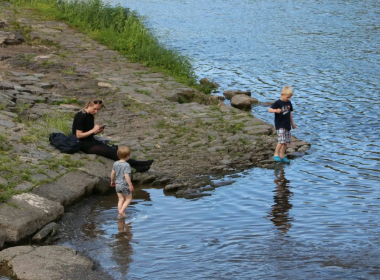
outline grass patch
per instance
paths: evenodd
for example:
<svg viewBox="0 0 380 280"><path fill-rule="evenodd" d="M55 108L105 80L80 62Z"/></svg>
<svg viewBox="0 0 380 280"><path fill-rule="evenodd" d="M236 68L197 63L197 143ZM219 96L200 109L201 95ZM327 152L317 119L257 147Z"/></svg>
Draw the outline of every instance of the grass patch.
<svg viewBox="0 0 380 280"><path fill-rule="evenodd" d="M76 98L66 98L66 99L58 101L54 101L53 104L54 105L69 104L74 104L81 105L80 101Z"/></svg>
<svg viewBox="0 0 380 280"><path fill-rule="evenodd" d="M32 8L39 12L40 16L46 19L56 19L64 21L83 32L87 34L94 39L114 50L117 50L129 60L133 62L138 62L159 72L162 72L171 76L177 81L202 90L202 86L197 83L197 78L192 69L189 58L172 49L169 49L159 42L151 30L147 28L143 18L138 16L136 12L123 7L119 4L115 6L100 0L70 0L66 1L60 0L10 0L14 4L23 7Z"/></svg>
<svg viewBox="0 0 380 280"><path fill-rule="evenodd" d="M134 89L135 92L143 94L150 96L151 94L152 93L148 90Z"/></svg>

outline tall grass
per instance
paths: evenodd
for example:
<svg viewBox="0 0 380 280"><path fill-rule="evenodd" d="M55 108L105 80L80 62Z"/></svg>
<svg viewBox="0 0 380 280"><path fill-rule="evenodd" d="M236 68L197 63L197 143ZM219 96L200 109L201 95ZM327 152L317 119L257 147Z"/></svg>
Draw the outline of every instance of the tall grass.
<svg viewBox="0 0 380 280"><path fill-rule="evenodd" d="M197 79L192 69L189 58L163 46L149 29L144 26L144 20L134 12L127 8L121 7L120 4L113 6L109 3L97 0L9 0L14 4L19 6L32 8L40 12L43 16L64 21L76 28L88 34L93 38L103 44L113 49L118 51L125 56L132 62L139 62L146 66L158 71L163 72L173 77L178 81L194 87Z"/></svg>

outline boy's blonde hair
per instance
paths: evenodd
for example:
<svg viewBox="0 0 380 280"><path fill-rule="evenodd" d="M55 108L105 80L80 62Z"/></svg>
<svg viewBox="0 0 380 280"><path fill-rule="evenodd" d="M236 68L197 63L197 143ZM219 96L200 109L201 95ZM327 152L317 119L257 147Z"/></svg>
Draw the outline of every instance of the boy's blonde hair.
<svg viewBox="0 0 380 280"><path fill-rule="evenodd" d="M125 159L129 157L131 153L131 149L127 146L119 146L118 148L117 155L119 159Z"/></svg>
<svg viewBox="0 0 380 280"><path fill-rule="evenodd" d="M293 95L293 91L291 87L286 85L286 86L283 87L281 93L281 95L288 95L292 96Z"/></svg>

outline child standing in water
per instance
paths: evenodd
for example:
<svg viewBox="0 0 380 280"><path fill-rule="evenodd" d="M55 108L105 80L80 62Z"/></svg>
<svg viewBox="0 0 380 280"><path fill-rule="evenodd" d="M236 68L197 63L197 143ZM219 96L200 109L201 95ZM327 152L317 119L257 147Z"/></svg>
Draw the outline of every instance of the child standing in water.
<svg viewBox="0 0 380 280"><path fill-rule="evenodd" d="M128 207L132 200L132 192L134 189L133 185L131 181L131 168L127 160L129 159L131 151L129 147L125 146L119 146L117 153L119 160L114 163L113 168L111 174L111 186L114 187L116 186L116 191L118 198L118 219L124 219L126 216L125 211L127 207Z"/></svg>
<svg viewBox="0 0 380 280"><path fill-rule="evenodd" d="M293 108L292 103L289 101L293 94L293 92L290 86L284 86L281 92L281 98L273 103L267 111L271 113L275 113L275 127L277 132L278 138L278 142L274 154L273 159L277 162L289 163L290 161L285 156L285 152L288 146L291 142L291 134L290 132L291 128L296 129L297 127L294 122L292 114Z"/></svg>

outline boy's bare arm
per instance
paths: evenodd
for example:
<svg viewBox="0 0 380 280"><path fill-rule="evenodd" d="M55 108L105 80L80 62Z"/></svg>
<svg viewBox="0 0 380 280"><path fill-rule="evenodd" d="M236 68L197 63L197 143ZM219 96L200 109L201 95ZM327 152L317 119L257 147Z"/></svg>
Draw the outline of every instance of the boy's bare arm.
<svg viewBox="0 0 380 280"><path fill-rule="evenodd" d="M111 175L111 186L114 187L115 185L115 172L116 171L112 170Z"/></svg>
<svg viewBox="0 0 380 280"><path fill-rule="evenodd" d="M280 113L283 111L279 108L277 109L269 108L268 111L270 113Z"/></svg>
<svg viewBox="0 0 380 280"><path fill-rule="evenodd" d="M125 174L125 178L129 186L129 190L132 192L134 189L133 185L130 178L129 174L127 174L129 173Z"/></svg>
<svg viewBox="0 0 380 280"><path fill-rule="evenodd" d="M297 127L294 122L293 119L292 113L290 111L290 119L293 130L294 129L298 128Z"/></svg>

